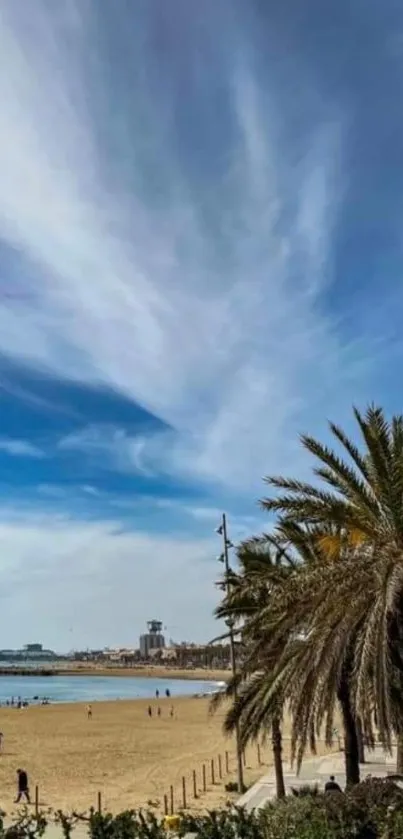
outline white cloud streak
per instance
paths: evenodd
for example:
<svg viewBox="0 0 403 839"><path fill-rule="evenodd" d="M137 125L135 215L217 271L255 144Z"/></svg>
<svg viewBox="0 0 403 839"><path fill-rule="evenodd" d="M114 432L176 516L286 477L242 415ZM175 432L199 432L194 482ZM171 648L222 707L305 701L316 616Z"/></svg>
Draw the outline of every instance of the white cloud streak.
<svg viewBox="0 0 403 839"><path fill-rule="evenodd" d="M0 451L1 451L11 456L20 457L37 458L41 458L45 456L43 451L38 447L26 440L7 438L0 438Z"/></svg>
<svg viewBox="0 0 403 839"><path fill-rule="evenodd" d="M127 93L115 101L111 92L101 115L96 107L105 72L93 29L96 0L25 4L4 0L0 8L0 236L20 251L27 264L25 297L0 301L0 349L14 358L57 375L90 383L106 383L124 393L175 429L167 435L147 435L131 445L132 463L145 470L163 469L243 487L259 481L261 473L286 468L295 455L289 445L301 423L343 394L349 403L353 386L344 378L338 338L320 309L320 297L331 275L332 229L338 206L344 123L338 110L317 105L316 119L305 131L303 146L285 128L289 103L278 109L274 78L260 79L248 59L249 47L239 30L233 67L218 62L193 91L201 123L212 115L203 112L213 84L222 85L233 120L225 165L215 177L208 171L193 174L180 161L180 150L173 142L171 113L178 103L169 99L169 84L151 95L141 68L151 61L140 41L134 38L135 69L127 79ZM110 174L121 160L126 161L132 184L144 177L140 161L148 145L157 163L157 191L148 195ZM100 154L99 139L107 127L113 139L112 169ZM298 106L311 91L302 65L298 81ZM218 143L220 130L228 129L215 113ZM128 442L115 438L117 453ZM160 78L170 69L155 65Z"/></svg>

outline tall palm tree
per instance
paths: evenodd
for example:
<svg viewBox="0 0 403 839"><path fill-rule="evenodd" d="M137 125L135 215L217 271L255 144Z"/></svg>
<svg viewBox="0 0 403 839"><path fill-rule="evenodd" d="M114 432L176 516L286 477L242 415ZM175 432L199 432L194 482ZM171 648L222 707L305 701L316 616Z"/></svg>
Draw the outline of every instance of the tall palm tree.
<svg viewBox="0 0 403 839"><path fill-rule="evenodd" d="M320 547L318 536L324 537L323 529L308 529L290 521L280 526L275 536L252 540L240 547L241 573L234 576L231 592L218 610L218 616L242 620L242 637L246 651L239 678L228 686L226 694L234 700L226 719L226 729L231 732L238 724L244 744L271 729L278 787L281 791L281 721L285 704L291 713L293 723L292 730L291 755L299 767L308 744L315 751L316 738L325 726L327 744L332 745L336 703L340 704L345 735L345 751L347 784L359 782L359 748L356 723L350 697L350 658L345 654L352 646L351 632L339 633L339 642L332 656L328 656L329 638L326 634L318 638L315 616L332 613L325 601L332 589L326 587L328 556ZM339 578L346 583L346 577L338 562L336 569ZM274 558L273 545L277 552Z"/></svg>
<svg viewBox="0 0 403 839"><path fill-rule="evenodd" d="M359 779L359 756L355 713L350 690L353 672L351 651L356 643L357 627L354 621L344 621L342 612L349 594L348 561L323 563L319 557L316 563L300 568L290 575L286 585L277 591L271 607L260 615L260 634L267 659L275 661L277 684L280 684L292 719L292 753L300 764L308 744L314 749L317 736L324 730L327 744L332 744L336 709L339 703L342 714L345 739L346 784L358 783ZM365 723L368 736L372 738L369 713ZM361 596L368 597L364 589Z"/></svg>
<svg viewBox="0 0 403 839"><path fill-rule="evenodd" d="M284 584L290 572L295 566L295 562L284 546L267 534L262 537L249 540L238 547L239 572L231 572L230 585L225 587L226 594L215 615L230 622L236 627L243 646L244 654L239 674L229 682L223 695L216 694L212 704L213 708L220 704L224 696L232 700L232 705L226 716L224 727L228 733L233 733L238 725L243 748L250 741L271 735L277 794L279 798L285 796L285 788L282 761L282 736L281 729L284 701L280 685L277 681L276 660L278 654L267 656L264 636L260 622L260 616L272 600L280 586Z"/></svg>
<svg viewBox="0 0 403 839"><path fill-rule="evenodd" d="M381 737L386 745L390 744L392 731L396 732L403 747L403 562L403 416L396 416L389 422L380 408L370 407L363 416L356 408L354 412L362 443L361 448L334 424L329 424L332 434L343 453L343 457L310 436L302 436L302 445L318 460L314 470L315 484L281 477L268 477L266 482L276 490L276 495L261 502L265 510L278 512L284 525L300 523L323 532L321 547L330 556L342 553L342 562L329 562L322 569L323 579L316 578L313 589L322 599L322 605L310 622L309 648L322 651L339 669L339 678L345 677L346 689L353 717L360 717L367 732L371 730L371 720L375 711ZM347 672L341 667L340 648L341 640L348 651ZM399 760L403 759L403 749L399 749Z"/></svg>

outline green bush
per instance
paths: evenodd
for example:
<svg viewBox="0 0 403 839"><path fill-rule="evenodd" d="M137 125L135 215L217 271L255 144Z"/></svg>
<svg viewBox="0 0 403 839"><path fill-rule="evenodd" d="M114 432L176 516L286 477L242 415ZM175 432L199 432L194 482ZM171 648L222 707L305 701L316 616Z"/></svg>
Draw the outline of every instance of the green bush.
<svg viewBox="0 0 403 839"><path fill-rule="evenodd" d="M291 791L294 797L315 796L319 795L320 792L318 784L310 785L306 784L301 786L297 788L291 788Z"/></svg>
<svg viewBox="0 0 403 839"><path fill-rule="evenodd" d="M0 837L5 837L5 839L39 839L44 836L48 822L44 814L33 815L25 808L14 820L10 826L6 828L4 824L4 818L6 814L3 812L0 813Z"/></svg>
<svg viewBox="0 0 403 839"><path fill-rule="evenodd" d="M368 780L353 788L345 794L334 794L324 793L314 796L306 795L295 799L289 798L279 802L271 802L261 811L261 827L264 839L337 839L402 839L401 823L403 808L403 791L390 781L374 779Z"/></svg>
<svg viewBox="0 0 403 839"><path fill-rule="evenodd" d="M229 807L225 810L213 811L196 816L186 815L183 816L178 836L183 837L187 832L197 833L201 839L262 839L263 835L261 825L261 821L259 813L248 813L244 808L238 807Z"/></svg>

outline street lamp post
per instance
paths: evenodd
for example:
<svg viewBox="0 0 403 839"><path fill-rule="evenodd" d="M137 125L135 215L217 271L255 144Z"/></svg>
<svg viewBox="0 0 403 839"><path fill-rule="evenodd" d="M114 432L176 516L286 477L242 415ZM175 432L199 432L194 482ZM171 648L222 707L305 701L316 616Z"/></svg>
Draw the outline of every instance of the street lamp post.
<svg viewBox="0 0 403 839"><path fill-rule="evenodd" d="M223 537L223 553L222 558L224 563L225 573L225 584L226 594L229 595L230 585L229 547L233 546L228 538L226 516L223 512L221 525L217 528L217 533ZM243 770L243 758L240 737L239 725L237 722L235 730L237 769L237 779L238 791L241 795L244 791ZM234 634L234 623L232 618L228 618L227 624L229 631L230 651L231 667L235 685L234 694L235 700L237 696L236 682L237 670Z"/></svg>

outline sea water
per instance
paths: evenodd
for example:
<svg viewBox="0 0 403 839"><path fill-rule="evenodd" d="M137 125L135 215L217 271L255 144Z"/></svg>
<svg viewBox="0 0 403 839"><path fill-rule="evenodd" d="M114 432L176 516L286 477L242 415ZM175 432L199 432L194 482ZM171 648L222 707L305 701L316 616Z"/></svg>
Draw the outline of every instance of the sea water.
<svg viewBox="0 0 403 839"><path fill-rule="evenodd" d="M164 679L140 677L118 676L85 676L81 675L29 676L10 675L0 676L0 702L2 706L13 697L15 702L20 697L24 701L35 704L34 697L46 698L52 703L62 703L108 701L122 699L150 698L155 697L157 689L162 698L168 688L172 697L188 696L212 693L217 690L219 686L218 682L191 680Z"/></svg>

